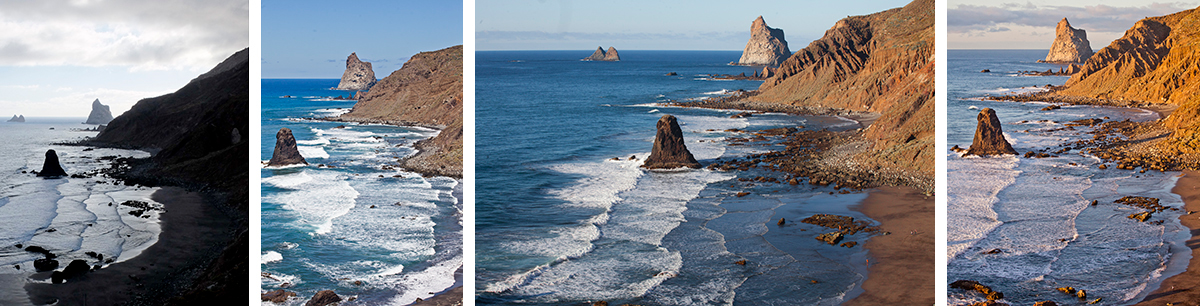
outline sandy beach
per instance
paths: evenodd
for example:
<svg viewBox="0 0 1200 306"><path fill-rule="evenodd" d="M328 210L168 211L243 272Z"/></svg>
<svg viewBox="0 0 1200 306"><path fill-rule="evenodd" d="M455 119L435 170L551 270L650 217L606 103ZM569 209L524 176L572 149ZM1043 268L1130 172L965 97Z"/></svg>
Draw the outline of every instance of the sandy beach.
<svg viewBox="0 0 1200 306"><path fill-rule="evenodd" d="M1191 237L1185 244L1192 249L1192 257L1187 266L1187 270L1164 281L1159 288L1151 293L1141 302L1135 305L1200 305L1200 254L1197 250L1200 246L1200 214L1193 213L1181 216L1181 223L1190 229ZM1171 191L1181 196L1185 204L1185 211L1200 211L1200 171L1185 170L1183 175Z"/></svg>
<svg viewBox="0 0 1200 306"><path fill-rule="evenodd" d="M161 305L187 288L195 277L199 276L232 238L233 218L206 202L201 194L174 187L166 187L153 194L153 200L163 204L166 212L161 215L162 231L157 242L137 257L120 263L110 265L62 284L34 283L25 285L32 302L40 305L57 301L57 305ZM49 278L49 271L33 275L35 279ZM174 301L181 304L187 301Z"/></svg>
<svg viewBox="0 0 1200 306"><path fill-rule="evenodd" d="M934 199L913 188L901 187L880 187L870 192L858 210L869 217L882 223L880 227L891 235L872 237L864 246L869 252L870 264L867 278L863 284L864 293L842 305L932 305L934 301L934 280L935 276L934 243L935 220Z"/></svg>

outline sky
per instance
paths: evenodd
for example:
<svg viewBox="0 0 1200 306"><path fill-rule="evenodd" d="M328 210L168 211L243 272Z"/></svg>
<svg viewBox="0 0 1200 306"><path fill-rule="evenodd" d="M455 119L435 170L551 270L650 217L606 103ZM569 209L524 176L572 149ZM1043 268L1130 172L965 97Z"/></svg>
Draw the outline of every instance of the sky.
<svg viewBox="0 0 1200 306"><path fill-rule="evenodd" d="M594 50L597 46L612 47L620 50L743 50L750 37L749 30L752 22L761 15L770 27L783 29L790 50L799 50L819 38L839 20L852 15L864 15L903 6L912 1L896 0L856 0L849 6L843 1L766 1L736 2L709 0L679 1L612 0L608 1L536 0L488 1L477 0L475 16L476 50Z"/></svg>
<svg viewBox="0 0 1200 306"><path fill-rule="evenodd" d="M340 79L345 69L345 60L353 52L363 61L370 62L377 78L382 79L401 67L412 55L426 51L434 51L463 44L463 1L396 1L392 0L360 1L262 0L262 78L309 78Z"/></svg>
<svg viewBox="0 0 1200 306"><path fill-rule="evenodd" d="M1200 1L1163 2L1119 0L1092 0L1088 1L1072 0L1037 1L971 0L948 0L947 19L947 44L949 49L1049 49L1055 37L1055 28L1060 20L1065 17L1073 28L1085 30L1092 49L1098 51L1120 37L1139 20L1148 17L1160 16L1199 7Z"/></svg>
<svg viewBox="0 0 1200 306"><path fill-rule="evenodd" d="M115 116L126 111L139 100L174 92L195 77L207 71L234 53L249 46L249 4L247 0L185 0L163 1L111 0L41 0L37 1L0 1L0 48L0 116L2 121L19 114L28 117L87 117L96 98L109 107Z"/></svg>

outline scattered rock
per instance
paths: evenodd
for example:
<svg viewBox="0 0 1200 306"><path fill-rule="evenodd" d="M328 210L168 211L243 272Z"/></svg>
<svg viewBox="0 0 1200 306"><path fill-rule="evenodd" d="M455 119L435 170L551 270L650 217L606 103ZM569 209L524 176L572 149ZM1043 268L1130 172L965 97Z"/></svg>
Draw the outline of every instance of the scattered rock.
<svg viewBox="0 0 1200 306"><path fill-rule="evenodd" d="M950 288L960 289L978 292L985 295L988 300L991 301L1003 299L1003 294L1000 292L992 290L991 288L975 281L967 280L958 280L949 285Z"/></svg>
<svg viewBox="0 0 1200 306"><path fill-rule="evenodd" d="M843 239L843 233L839 231L822 234L816 237L817 240L822 241L831 245L835 245Z"/></svg>
<svg viewBox="0 0 1200 306"><path fill-rule="evenodd" d="M746 265L747 260L740 260L734 263L738 265L744 265L742 266Z"/></svg>
<svg viewBox="0 0 1200 306"><path fill-rule="evenodd" d="M343 301L341 297L331 290L322 290L315 294L304 306L324 306L332 304L338 302Z"/></svg>
<svg viewBox="0 0 1200 306"><path fill-rule="evenodd" d="M990 69L985 69L981 70L981 73L989 73L990 71Z"/></svg>
<svg viewBox="0 0 1200 306"><path fill-rule="evenodd" d="M780 218L778 222L777 223L778 226L783 226L785 224L785 220L784 218Z"/></svg>
<svg viewBox="0 0 1200 306"><path fill-rule="evenodd" d="M844 242L840 244L841 247L852 248L857 245L857 242L853 241L847 241L849 242Z"/></svg>
<svg viewBox="0 0 1200 306"><path fill-rule="evenodd" d="M85 274L91 270L91 267L83 260L73 260L64 270L55 272L51 275L53 284L59 284L66 280L81 276Z"/></svg>
<svg viewBox="0 0 1200 306"><path fill-rule="evenodd" d="M34 261L34 266L36 271L40 272L44 271L48 271L56 269L59 265L58 261L48 258L44 258L42 259L38 259Z"/></svg>
<svg viewBox="0 0 1200 306"><path fill-rule="evenodd" d="M268 301L276 303L281 303L286 302L289 298L298 295L294 292L288 291L281 289L276 290L268 292L261 294L261 301Z"/></svg>
<svg viewBox="0 0 1200 306"><path fill-rule="evenodd" d="M1128 218L1137 220L1140 222L1144 222L1149 219L1152 215L1151 212L1141 212L1139 213L1135 213L1128 216Z"/></svg>

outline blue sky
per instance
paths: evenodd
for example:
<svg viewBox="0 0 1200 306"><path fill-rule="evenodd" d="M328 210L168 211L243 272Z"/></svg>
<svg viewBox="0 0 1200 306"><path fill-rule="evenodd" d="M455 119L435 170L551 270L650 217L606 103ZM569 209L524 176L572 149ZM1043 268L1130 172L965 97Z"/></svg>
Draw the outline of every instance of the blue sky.
<svg viewBox="0 0 1200 306"><path fill-rule="evenodd" d="M234 53L249 46L249 2L245 0L193 0L159 1L119 0L96 1L46 0L42 1L0 1L0 57L0 117L7 118L17 114L29 117L87 117L93 100L97 99L109 106L115 115L124 112L139 100L173 92Z"/></svg>
<svg viewBox="0 0 1200 306"><path fill-rule="evenodd" d="M947 17L947 44L949 49L1048 49L1055 38L1055 27L1062 18L1067 18L1072 27L1085 30L1092 49L1097 51L1119 38L1137 21L1146 17L1160 16L1193 8L1200 6L1200 1L1193 0L1168 2L1119 0L1044 0L1040 1L948 0Z"/></svg>
<svg viewBox="0 0 1200 306"><path fill-rule="evenodd" d="M824 34L836 21L851 15L864 15L907 5L910 1L884 0L855 1L850 5L843 1L721 1L709 0L687 1L647 1L615 0L605 1L527 0L499 1L477 0L476 4L475 29L477 50L594 50L597 46L612 47L621 50L742 50L750 36L749 29L752 21L761 15L770 27L783 29L790 49L799 50Z"/></svg>
<svg viewBox="0 0 1200 306"><path fill-rule="evenodd" d="M346 57L354 51L362 61L371 62L376 76L381 79L398 69L414 54L424 51L434 51L463 43L463 7L461 1L318 1L262 0L262 78L340 78L344 71Z"/></svg>

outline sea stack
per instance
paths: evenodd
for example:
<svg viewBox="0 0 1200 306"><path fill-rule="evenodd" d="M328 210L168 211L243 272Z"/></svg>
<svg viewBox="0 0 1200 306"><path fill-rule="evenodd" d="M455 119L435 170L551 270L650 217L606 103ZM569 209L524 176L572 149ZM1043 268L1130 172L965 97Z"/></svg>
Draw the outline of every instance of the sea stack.
<svg viewBox="0 0 1200 306"><path fill-rule="evenodd" d="M1044 62L1059 63L1080 63L1084 62L1094 54L1087 39L1085 30L1072 28L1065 17L1058 24L1056 28L1056 37Z"/></svg>
<svg viewBox="0 0 1200 306"><path fill-rule="evenodd" d="M657 130L651 154L645 161L642 167L650 169L666 169L683 167L696 168L701 168L701 165L688 150L684 142L682 130L679 126L675 117L671 115L663 115L656 124Z"/></svg>
<svg viewBox="0 0 1200 306"><path fill-rule="evenodd" d="M983 108L977 116L978 124L973 142L966 155L988 156L989 155L1017 154L1010 144L1005 138L1002 132L1001 124L994 110L987 108Z"/></svg>
<svg viewBox="0 0 1200 306"><path fill-rule="evenodd" d="M592 55L586 58L582 59L582 61L620 61L619 55L615 47L610 47L607 52L601 46L597 46L599 47L594 51Z"/></svg>
<svg viewBox="0 0 1200 306"><path fill-rule="evenodd" d="M285 166L299 164L307 165L308 164L302 156L298 153L297 145L291 130L287 128L281 128L277 133L277 140L273 155L267 166L274 166L272 167Z"/></svg>
<svg viewBox="0 0 1200 306"><path fill-rule="evenodd" d="M39 177L46 177L51 178L58 177L67 176L67 174L61 166L58 158L56 153L52 148L45 153L45 159L43 167L41 171L36 175Z"/></svg>
<svg viewBox="0 0 1200 306"><path fill-rule="evenodd" d="M784 36L784 30L768 27L761 15L751 24L751 37L746 46L742 55L737 64L742 65L762 65L777 66L787 59L791 54Z"/></svg>
<svg viewBox="0 0 1200 306"><path fill-rule="evenodd" d="M336 89L341 90L352 90L365 91L370 89L377 81L372 68L371 63L362 61L357 57L356 53L352 53L346 60L346 68L339 84Z"/></svg>
<svg viewBox="0 0 1200 306"><path fill-rule="evenodd" d="M7 121L8 122L25 122L25 117L24 119L23 115L14 115L12 118Z"/></svg>
<svg viewBox="0 0 1200 306"><path fill-rule="evenodd" d="M92 104L92 109L87 120L84 124L90 124L103 125L107 124L113 120L113 116L110 110L109 106L101 104L97 98Z"/></svg>

